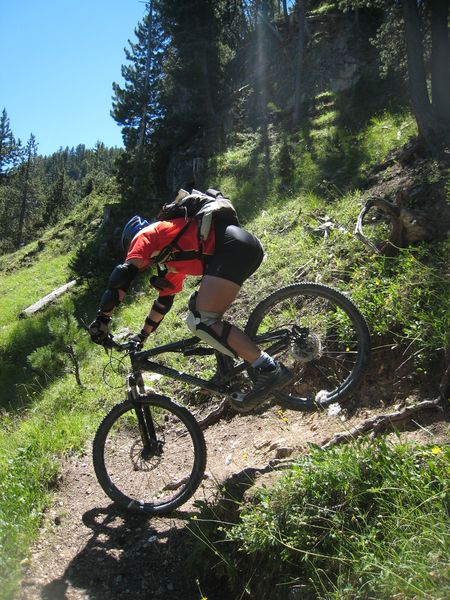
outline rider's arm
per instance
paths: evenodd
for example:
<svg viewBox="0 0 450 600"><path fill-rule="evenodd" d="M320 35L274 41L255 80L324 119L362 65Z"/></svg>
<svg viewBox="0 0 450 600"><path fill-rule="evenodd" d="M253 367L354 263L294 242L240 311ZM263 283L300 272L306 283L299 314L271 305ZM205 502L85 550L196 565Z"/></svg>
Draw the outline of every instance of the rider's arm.
<svg viewBox="0 0 450 600"><path fill-rule="evenodd" d="M109 327L111 320L111 316L115 308L123 299L132 281L142 266L142 261L138 260L126 261L122 264L115 267L110 276L108 282L108 287L105 291L101 299L97 317L90 324L88 328L92 340L96 343L102 344L109 335Z"/></svg>
<svg viewBox="0 0 450 600"><path fill-rule="evenodd" d="M143 259L130 259L121 264L116 266L109 277L108 286L103 295L100 302L99 315L107 317L110 317L114 309L123 299L132 281L140 270L143 270L147 265Z"/></svg>
<svg viewBox="0 0 450 600"><path fill-rule="evenodd" d="M162 296L160 295L154 302L150 311L148 315L145 320L144 326L141 332L145 332L145 334L149 334L156 330L160 323L171 308L173 304L174 299L174 295L170 295Z"/></svg>
<svg viewBox="0 0 450 600"><path fill-rule="evenodd" d="M159 291L159 295L153 304L150 312L146 319L142 332L149 334L157 328L164 317L169 311L173 304L175 294L182 290L185 274L171 272L167 272L163 277L152 277L150 281L153 287Z"/></svg>

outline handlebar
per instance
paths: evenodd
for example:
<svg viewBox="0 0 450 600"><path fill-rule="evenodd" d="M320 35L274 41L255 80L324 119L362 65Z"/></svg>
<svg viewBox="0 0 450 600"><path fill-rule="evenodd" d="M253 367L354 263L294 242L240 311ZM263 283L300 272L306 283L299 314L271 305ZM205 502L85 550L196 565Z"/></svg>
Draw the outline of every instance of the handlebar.
<svg viewBox="0 0 450 600"><path fill-rule="evenodd" d="M115 349L121 352L125 352L129 351L131 352L135 352L139 350L139 343L133 340L128 341L123 343L116 342L110 333L105 339L102 344L106 349Z"/></svg>

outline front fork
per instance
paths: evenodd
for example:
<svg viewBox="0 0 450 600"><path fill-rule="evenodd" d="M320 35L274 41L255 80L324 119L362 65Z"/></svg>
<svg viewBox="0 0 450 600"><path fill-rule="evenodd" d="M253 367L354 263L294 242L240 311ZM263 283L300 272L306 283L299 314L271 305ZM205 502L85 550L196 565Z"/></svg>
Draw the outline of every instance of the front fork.
<svg viewBox="0 0 450 600"><path fill-rule="evenodd" d="M141 454L144 459L148 458L152 456L161 454L162 449L162 445L157 438L153 420L149 406L139 402L139 397L145 393L145 387L142 375L139 371L128 376L127 389L127 397L133 402L139 428L143 448Z"/></svg>

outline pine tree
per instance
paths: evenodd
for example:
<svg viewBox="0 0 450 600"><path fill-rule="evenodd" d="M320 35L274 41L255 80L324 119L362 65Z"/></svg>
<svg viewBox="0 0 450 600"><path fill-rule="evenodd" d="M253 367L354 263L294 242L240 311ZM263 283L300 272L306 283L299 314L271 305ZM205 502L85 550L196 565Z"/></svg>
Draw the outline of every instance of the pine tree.
<svg viewBox="0 0 450 600"><path fill-rule="evenodd" d="M0 184L9 170L16 163L18 152L18 145L11 130L9 119L5 108L3 109L0 121Z"/></svg>
<svg viewBox="0 0 450 600"><path fill-rule="evenodd" d="M121 70L125 83L123 87L117 83L113 83L114 96L111 114L118 124L122 125L122 134L126 151L119 164L119 179L125 196L134 201L147 195L151 186L149 150L152 144L154 132L164 113L160 102L162 71L162 61L166 42L161 25L160 16L153 0L147 3L147 12L144 18L135 29L136 43L129 41L129 49L125 48L125 55L129 64L124 65Z"/></svg>
<svg viewBox="0 0 450 600"><path fill-rule="evenodd" d="M384 23L379 27L375 40L375 44L379 51L384 73L395 71L401 74L408 81L409 94L412 110L418 126L419 139L432 154L440 154L443 145L450 144L450 74L449 5L448 0L428 0L420 3L415 0L403 0L399 2L392 0L340 0L339 4L342 9L375 8L382 7L385 14Z"/></svg>
<svg viewBox="0 0 450 600"><path fill-rule="evenodd" d="M48 321L48 327L51 340L48 345L39 347L28 356L28 360L32 367L48 378L56 377L62 372L73 374L78 385L82 387L80 367L80 360L86 354L89 343L84 331L79 326L74 314L74 305L72 300L67 297L60 304Z"/></svg>
<svg viewBox="0 0 450 600"><path fill-rule="evenodd" d="M71 180L68 174L69 148L67 147L55 153L46 161L46 186L47 190L46 195L47 198L44 215L44 220L50 224L54 224L62 213L70 207L74 202L75 191L76 187L73 180Z"/></svg>
<svg viewBox="0 0 450 600"><path fill-rule="evenodd" d="M217 124L217 115L219 91L221 86L219 49L220 29L220 9L222 3L211 0L166 0L157 2L160 10L167 35L170 40L165 65L164 94L164 105L167 112L165 124L179 143L196 135L202 131L206 131Z"/></svg>
<svg viewBox="0 0 450 600"><path fill-rule="evenodd" d="M20 247L23 239L23 233L26 214L30 204L35 197L35 191L36 183L33 178L34 165L37 154L37 145L35 136L32 133L25 148L25 158L24 162L21 166L20 173L20 201L18 227L16 247Z"/></svg>
<svg viewBox="0 0 450 600"><path fill-rule="evenodd" d="M129 41L130 49L125 48L125 55L129 64L122 66L121 72L125 82L124 88L114 81L113 86L114 95L113 100L112 117L123 127L122 134L126 150L134 150L137 146L140 150L151 141L151 137L157 124L161 120L160 91L160 84L162 72L161 65L161 60L165 42L158 13L152 0L147 4L147 13L143 20L139 23L134 32L137 39L136 43Z"/></svg>

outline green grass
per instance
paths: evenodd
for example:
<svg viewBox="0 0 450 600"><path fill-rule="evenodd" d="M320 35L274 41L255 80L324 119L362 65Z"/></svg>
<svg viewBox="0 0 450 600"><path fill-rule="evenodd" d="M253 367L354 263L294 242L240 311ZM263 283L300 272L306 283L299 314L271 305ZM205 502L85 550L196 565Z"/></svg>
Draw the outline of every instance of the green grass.
<svg viewBox="0 0 450 600"><path fill-rule="evenodd" d="M231 568L235 597L245 588L251 597L281 599L285 590L296 585L305 585L304 593L318 599L395 598L445 598L450 582L449 570L450 540L448 526L450 449L443 447L417 447L387 443L383 438L376 441L364 441L326 451L315 448L272 488L260 490L252 504L243 506L238 524L228 527L221 526L222 534L229 543L220 543L220 551L226 561L237 569ZM252 576L256 567L265 577Z"/></svg>
<svg viewBox="0 0 450 600"><path fill-rule="evenodd" d="M0 345L7 337L7 332L21 311L58 287L68 281L68 263L70 255L58 249L57 255L52 251L48 251L41 256L41 260L27 267L2 276L0 283Z"/></svg>
<svg viewBox="0 0 450 600"><path fill-rule="evenodd" d="M85 385L81 389L76 383L73 375L62 375L57 378L44 380L35 378L24 392L28 397L28 408L0 413L0 583L0 599L9 600L21 575L21 561L28 556L30 545L35 538L42 520L42 513L51 500L51 492L55 485L61 456L85 451L86 443L109 408L124 397L123 379L109 370L106 375L107 385L103 377L106 358L102 349L92 345L88 355L82 363L82 379Z"/></svg>

